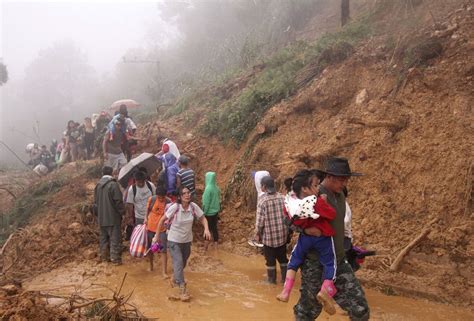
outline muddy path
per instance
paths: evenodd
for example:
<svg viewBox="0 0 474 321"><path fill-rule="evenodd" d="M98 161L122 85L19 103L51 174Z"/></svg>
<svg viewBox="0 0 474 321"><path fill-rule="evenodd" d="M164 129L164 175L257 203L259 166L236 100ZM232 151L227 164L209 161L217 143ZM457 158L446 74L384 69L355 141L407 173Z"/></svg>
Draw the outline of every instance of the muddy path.
<svg viewBox="0 0 474 321"><path fill-rule="evenodd" d="M126 272L127 275L123 293L133 292L131 300L147 317L165 320L292 320L292 308L299 296L299 280L296 285L289 303L278 302L275 298L282 285L272 286L264 284L264 259L261 255L243 256L224 253L223 251L213 252L206 256L199 253L201 249L193 247L194 252L186 269L185 274L192 299L190 303L174 302L166 298L176 290L170 287L168 280L163 280L159 271L160 267L158 261L154 272L147 271L148 261L126 257L123 266L115 267L104 263L98 264L91 261L85 261L79 264L71 263L48 273L40 275L25 283L27 290L40 290L45 292L65 295L77 290L90 297L100 297L108 294L104 287L117 288ZM424 301L395 296L388 296L372 290L366 290L371 310L371 320L424 320L438 321L446 320L455 321L474 320L474 312L467 309ZM317 320L349 320L342 314L331 317L323 313Z"/></svg>

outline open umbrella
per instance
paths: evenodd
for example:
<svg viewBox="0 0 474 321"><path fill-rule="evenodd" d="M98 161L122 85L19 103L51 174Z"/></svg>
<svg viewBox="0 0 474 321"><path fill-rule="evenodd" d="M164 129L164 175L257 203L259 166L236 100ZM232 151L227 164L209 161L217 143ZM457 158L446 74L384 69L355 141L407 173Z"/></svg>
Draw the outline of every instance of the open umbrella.
<svg viewBox="0 0 474 321"><path fill-rule="evenodd" d="M110 106L109 110L116 111L114 110L118 110L121 105L126 105L127 107L127 109L132 109L137 108L141 105L139 103L134 100L130 99L123 99L121 100L116 101Z"/></svg>
<svg viewBox="0 0 474 321"><path fill-rule="evenodd" d="M128 180L139 167L143 167L146 168L148 175L151 175L158 169L162 167L160 160L157 159L154 154L148 153L143 153L132 160L120 169L118 180L122 187L126 188L128 184Z"/></svg>

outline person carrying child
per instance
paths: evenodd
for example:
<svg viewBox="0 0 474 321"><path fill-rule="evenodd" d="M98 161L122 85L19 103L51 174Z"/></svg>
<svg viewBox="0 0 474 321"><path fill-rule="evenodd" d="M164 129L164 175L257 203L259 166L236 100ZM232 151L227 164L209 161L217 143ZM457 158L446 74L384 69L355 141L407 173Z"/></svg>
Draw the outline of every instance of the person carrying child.
<svg viewBox="0 0 474 321"><path fill-rule="evenodd" d="M315 227L322 231L322 235L318 237L304 234L300 234L298 241L292 252L288 266L284 287L282 291L276 298L281 301L287 302L294 284L295 276L298 269L302 264L307 254L311 251L316 251L319 255L319 260L323 268L323 281L322 286L317 296L318 301L322 304L325 311L331 315L335 313L335 301L331 298L337 293L334 283L337 263L334 248L334 243L332 237L335 233L329 222L336 217L336 212L326 201L326 195L317 196L319 192L319 180L310 170L300 170L293 178L291 184L293 193L288 195L285 201L285 213L294 225L303 229L311 227ZM286 179L284 183L289 183Z"/></svg>
<svg viewBox="0 0 474 321"><path fill-rule="evenodd" d="M160 230L158 230L159 221L164 216L165 212L171 204L171 200L166 197L166 189L162 186L156 186L156 195L148 198L147 205L147 214L144 222L147 226L148 245L152 247L153 240L156 234L158 234L158 236L156 244L159 244L162 267L162 275L164 279L168 279L167 270L167 240L166 227L162 226ZM153 261L154 257L152 248L147 255L149 257L150 271L153 271Z"/></svg>

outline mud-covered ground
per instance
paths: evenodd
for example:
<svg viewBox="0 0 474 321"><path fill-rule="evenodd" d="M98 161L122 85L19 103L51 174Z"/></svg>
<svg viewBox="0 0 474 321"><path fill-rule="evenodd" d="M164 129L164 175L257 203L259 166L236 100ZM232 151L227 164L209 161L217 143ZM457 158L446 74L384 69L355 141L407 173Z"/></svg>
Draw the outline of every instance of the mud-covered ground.
<svg viewBox="0 0 474 321"><path fill-rule="evenodd" d="M86 261L79 264L68 264L51 272L38 276L24 285L26 289L64 295L74 290L81 295L97 297L110 295L110 291L106 290L104 286L113 289L118 287L125 273L127 273L123 294L133 291L130 302L139 308L146 317L167 320L292 320L292 308L299 296L299 283L296 284L289 303L278 302L275 297L281 289L281 283L276 286L268 285L263 282L265 270L263 256L255 254L246 257L228 254L226 250L211 251L205 256L199 244L194 244L193 253L185 272L189 292L192 297L190 302L171 301L167 298L177 290L170 287L169 280L162 280L159 263L155 272L147 272L148 264L147 259L131 259L127 254L124 266L116 267L103 263L97 264L93 261ZM445 320L460 321L474 318L474 314L470 310L395 296L388 296L372 290L367 290L367 295L372 312L371 320L397 321L401 320L420 321L424 320L439 321ZM317 320L348 320L339 310L338 315L331 317L324 313Z"/></svg>

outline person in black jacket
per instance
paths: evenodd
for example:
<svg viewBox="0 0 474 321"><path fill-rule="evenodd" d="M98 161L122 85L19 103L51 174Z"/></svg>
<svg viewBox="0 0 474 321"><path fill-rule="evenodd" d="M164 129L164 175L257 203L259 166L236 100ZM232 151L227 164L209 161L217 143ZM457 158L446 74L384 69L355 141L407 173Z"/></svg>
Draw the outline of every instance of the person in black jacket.
<svg viewBox="0 0 474 321"><path fill-rule="evenodd" d="M113 168L108 166L104 166L102 171L103 175L96 186L94 193L100 231L100 257L102 261L111 261L114 265L118 265L122 264L121 254L122 250L121 228L122 218L125 212L125 207L123 201L123 196L118 183L112 176Z"/></svg>

